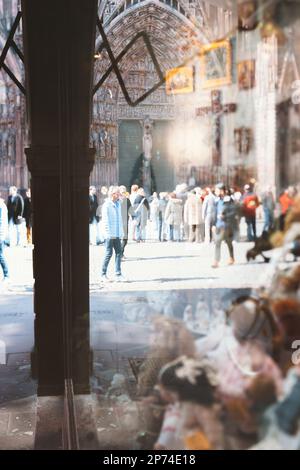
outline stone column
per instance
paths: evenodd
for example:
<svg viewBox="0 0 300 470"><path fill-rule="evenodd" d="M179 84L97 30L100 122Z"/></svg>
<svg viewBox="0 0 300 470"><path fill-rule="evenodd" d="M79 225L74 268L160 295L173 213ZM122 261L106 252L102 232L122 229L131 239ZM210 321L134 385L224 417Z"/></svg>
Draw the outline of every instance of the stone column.
<svg viewBox="0 0 300 470"><path fill-rule="evenodd" d="M268 39L262 40L257 47L256 78L255 113L256 111L255 128L256 152L257 178L261 192L270 186L274 191L278 187L277 180L278 176L276 170L276 92L277 70L277 41L274 36Z"/></svg>
<svg viewBox="0 0 300 470"><path fill-rule="evenodd" d="M94 151L89 148L89 133L91 112L93 68L97 5L97 0L63 0L22 0L27 100L30 134L29 147L26 151L28 166L32 176L32 184L35 292L34 297L36 359L39 395L57 395L63 393L64 378L73 378L75 393L89 393L90 354L89 337L89 249L88 226L88 197L89 177L94 161Z"/></svg>

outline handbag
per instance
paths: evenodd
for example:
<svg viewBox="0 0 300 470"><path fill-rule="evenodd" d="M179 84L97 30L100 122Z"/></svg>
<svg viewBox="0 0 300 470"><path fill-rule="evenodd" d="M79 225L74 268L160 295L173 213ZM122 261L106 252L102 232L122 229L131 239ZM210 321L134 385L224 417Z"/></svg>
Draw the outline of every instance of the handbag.
<svg viewBox="0 0 300 470"><path fill-rule="evenodd" d="M132 219L136 219L140 218L141 214L140 211L143 204L146 198L143 198L142 200L134 211L132 217L134 218Z"/></svg>

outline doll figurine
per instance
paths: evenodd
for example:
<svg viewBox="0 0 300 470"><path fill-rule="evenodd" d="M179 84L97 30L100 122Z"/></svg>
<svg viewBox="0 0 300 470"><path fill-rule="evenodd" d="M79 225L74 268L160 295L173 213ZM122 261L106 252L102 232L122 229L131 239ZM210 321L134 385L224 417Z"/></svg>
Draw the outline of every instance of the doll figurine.
<svg viewBox="0 0 300 470"><path fill-rule="evenodd" d="M210 450L223 448L223 429L220 417L220 407L216 404L214 387L210 383L206 372L202 364L194 359L183 356L179 358L163 367L159 376L159 387L162 398L169 403L165 413L164 419L160 434L154 448L157 450Z"/></svg>

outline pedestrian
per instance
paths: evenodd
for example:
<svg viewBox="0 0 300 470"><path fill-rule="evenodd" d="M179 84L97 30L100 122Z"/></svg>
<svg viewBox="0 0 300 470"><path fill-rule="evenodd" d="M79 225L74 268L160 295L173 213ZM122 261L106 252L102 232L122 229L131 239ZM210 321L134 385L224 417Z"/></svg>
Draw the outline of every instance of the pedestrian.
<svg viewBox="0 0 300 470"><path fill-rule="evenodd" d="M99 242L99 224L98 226L99 221L99 217L97 216L98 202L95 186L90 186L89 191L89 226L90 240L90 244L96 246Z"/></svg>
<svg viewBox="0 0 300 470"><path fill-rule="evenodd" d="M7 238L8 228L8 213L7 208L3 199L0 196L0 264L2 268L4 278L2 282L7 282L9 279L9 272L7 263L4 255L5 243Z"/></svg>
<svg viewBox="0 0 300 470"><path fill-rule="evenodd" d="M26 227L26 234L27 244L30 245L32 244L32 211L31 194L31 190L29 187L26 192L26 196L24 199L24 211L23 215L25 219Z"/></svg>
<svg viewBox="0 0 300 470"><path fill-rule="evenodd" d="M240 225L241 219L243 215L242 193L239 188L233 188L232 191L233 198L235 202L236 206L237 213L236 216L236 222L234 232L234 241L239 243L240 239Z"/></svg>
<svg viewBox="0 0 300 470"><path fill-rule="evenodd" d="M131 187L131 192L129 197L132 207L134 206L136 197L137 197L138 193L137 194L139 187L137 184L133 184ZM133 214L131 221L132 221L130 231L131 236L132 240L136 241L136 221Z"/></svg>
<svg viewBox="0 0 300 470"><path fill-rule="evenodd" d="M192 242L201 243L201 234L200 229L201 231L202 217L202 201L200 197L197 197L195 189L189 193L188 198L185 204L184 209L184 222L188 225L189 235L188 241Z"/></svg>
<svg viewBox="0 0 300 470"><path fill-rule="evenodd" d="M177 241L177 242L181 240L180 232L180 228L182 223L183 217L183 208L181 199L176 198L176 193L174 192L170 194L168 203L166 208L165 215L165 220L169 227L169 237L170 241Z"/></svg>
<svg viewBox="0 0 300 470"><path fill-rule="evenodd" d="M159 214L158 212L159 220L159 229L158 231L159 241L166 241L167 239L167 225L165 221L165 213L168 202L168 196L167 192L160 192L159 197Z"/></svg>
<svg viewBox="0 0 300 470"><path fill-rule="evenodd" d="M98 216L99 223L98 221L99 235L99 243L97 244L103 244L104 242L104 235L102 225L102 208L104 203L108 196L108 190L107 186L102 186L100 190L100 192L98 200L98 207L96 213L97 218Z"/></svg>
<svg viewBox="0 0 300 470"><path fill-rule="evenodd" d="M259 207L260 203L258 198L249 184L244 185L244 194L242 198L243 212L247 226L247 238L249 242L256 240L256 209Z"/></svg>
<svg viewBox="0 0 300 470"><path fill-rule="evenodd" d="M19 194L16 186L11 186L9 189L9 196L7 201L8 219L9 246L20 246L24 241L24 231L25 231L23 215L24 209L24 201L21 195Z"/></svg>
<svg viewBox="0 0 300 470"><path fill-rule="evenodd" d="M135 184L134 183L131 187L130 200L131 204L134 205L135 201L136 196L137 198L139 186Z"/></svg>
<svg viewBox="0 0 300 470"><path fill-rule="evenodd" d="M154 240L158 240L159 236L159 207L160 203L157 192L154 192L151 198L150 207L150 216L152 237Z"/></svg>
<svg viewBox="0 0 300 470"><path fill-rule="evenodd" d="M118 186L113 186L109 188L108 197L104 203L102 209L102 218L105 237L105 253L102 268L101 282L108 282L107 271L109 263L113 254L113 249L115 252L115 280L118 282L126 280L122 275L121 268L121 263L122 251L121 240L124 236L120 197L120 191Z"/></svg>
<svg viewBox="0 0 300 470"><path fill-rule="evenodd" d="M205 234L204 239L205 239L205 243L208 244L212 242L212 229L215 219L215 207L216 199L210 187L207 187L206 190L207 195L205 197L203 202L202 211L202 216L204 223L204 230Z"/></svg>
<svg viewBox="0 0 300 470"><path fill-rule="evenodd" d="M261 201L263 209L264 215L264 222L263 231L268 231L274 227L274 219L275 203L275 199L273 194L272 189L269 185L261 196Z"/></svg>
<svg viewBox="0 0 300 470"><path fill-rule="evenodd" d="M133 206L133 216L135 224L136 234L136 242L145 242L146 236L146 228L150 207L148 202L143 188L139 188Z"/></svg>
<svg viewBox="0 0 300 470"><path fill-rule="evenodd" d="M123 228L123 236L121 244L122 252L122 259L125 259L124 251L126 246L128 242L128 233L129 219L132 212L132 206L129 198L129 194L125 186L121 185L120 188L120 199L121 209Z"/></svg>
<svg viewBox="0 0 300 470"><path fill-rule="evenodd" d="M280 230L284 230L284 225L286 216L291 208L294 204L295 203L296 191L294 187L290 186L280 195L279 200L281 212L280 217Z"/></svg>
<svg viewBox="0 0 300 470"><path fill-rule="evenodd" d="M235 219L236 221L236 206L232 197L227 194L225 186L221 183L216 186L215 195L216 193L216 210L215 233L215 259L212 265L213 268L218 268L221 257L221 245L224 240L228 247L230 256L228 265L231 265L235 263L234 256L233 242Z"/></svg>

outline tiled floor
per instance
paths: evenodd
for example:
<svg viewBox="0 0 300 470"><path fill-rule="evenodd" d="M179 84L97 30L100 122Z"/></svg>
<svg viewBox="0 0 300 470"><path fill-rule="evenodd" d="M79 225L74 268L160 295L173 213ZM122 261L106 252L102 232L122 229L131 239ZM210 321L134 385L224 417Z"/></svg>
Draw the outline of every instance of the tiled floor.
<svg viewBox="0 0 300 470"><path fill-rule="evenodd" d="M27 353L22 354L19 353L15 354L8 354L7 361L7 365L0 365L0 449L32 449L34 444L34 437L36 421L36 383L31 379L30 372L30 355Z"/></svg>

